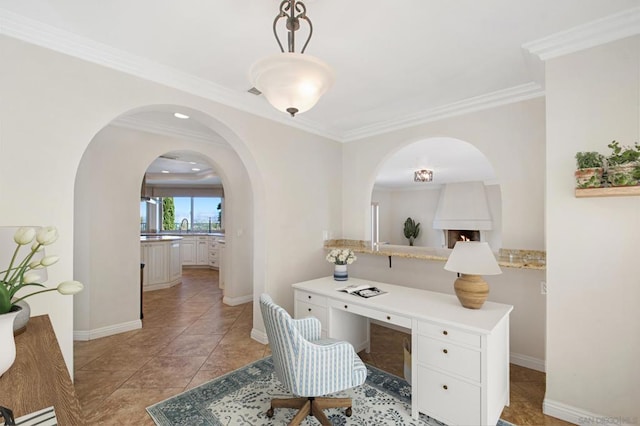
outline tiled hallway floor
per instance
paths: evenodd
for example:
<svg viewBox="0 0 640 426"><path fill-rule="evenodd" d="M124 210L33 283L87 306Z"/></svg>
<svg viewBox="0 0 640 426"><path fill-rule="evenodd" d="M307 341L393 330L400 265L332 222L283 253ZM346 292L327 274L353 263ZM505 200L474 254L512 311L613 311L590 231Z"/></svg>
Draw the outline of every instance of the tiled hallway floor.
<svg viewBox="0 0 640 426"><path fill-rule="evenodd" d="M170 397L270 354L268 347L250 338L253 320L251 303L230 307L222 303L222 294L217 285L218 272L205 269L185 269L182 283L172 288L144 293L144 317L142 329L84 342L78 341L74 343L75 387L88 425L154 425L145 410L147 406ZM543 373L511 365L511 406L505 409L502 418L519 425L568 424L542 414L541 408L546 378ZM365 362L403 377L403 358L402 341L407 335L382 327L372 326L372 352L359 354Z"/></svg>

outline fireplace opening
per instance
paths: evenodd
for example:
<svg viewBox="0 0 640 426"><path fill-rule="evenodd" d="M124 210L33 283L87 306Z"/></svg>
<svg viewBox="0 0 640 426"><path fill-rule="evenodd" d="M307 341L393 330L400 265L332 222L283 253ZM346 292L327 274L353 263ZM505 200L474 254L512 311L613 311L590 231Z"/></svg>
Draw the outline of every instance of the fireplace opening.
<svg viewBox="0 0 640 426"><path fill-rule="evenodd" d="M446 233L447 246L449 249L453 249L457 241L481 241L481 235L479 230L447 230Z"/></svg>

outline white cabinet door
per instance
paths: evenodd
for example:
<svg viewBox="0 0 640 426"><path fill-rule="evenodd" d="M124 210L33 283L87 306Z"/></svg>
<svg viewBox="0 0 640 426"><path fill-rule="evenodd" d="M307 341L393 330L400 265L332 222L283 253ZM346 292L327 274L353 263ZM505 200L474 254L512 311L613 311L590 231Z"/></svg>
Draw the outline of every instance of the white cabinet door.
<svg viewBox="0 0 640 426"><path fill-rule="evenodd" d="M224 266L225 258L225 250L226 252L225 244L218 244L218 256L217 263L218 261L219 279L219 288L224 290L226 279L226 270Z"/></svg>
<svg viewBox="0 0 640 426"><path fill-rule="evenodd" d="M166 251L163 244L155 244L151 243L148 248L148 262L147 267L145 267L148 277L147 281L149 285L165 282L167 278Z"/></svg>
<svg viewBox="0 0 640 426"><path fill-rule="evenodd" d="M181 277L182 273L181 250L181 246L180 242L173 242L170 246L168 251L169 275L169 281L173 281L178 279Z"/></svg>
<svg viewBox="0 0 640 426"><path fill-rule="evenodd" d="M181 251L182 265L196 265L196 240L192 237L184 237L181 243Z"/></svg>
<svg viewBox="0 0 640 426"><path fill-rule="evenodd" d="M197 243L197 254L196 265L209 265L209 244L205 236L204 240L200 237Z"/></svg>
<svg viewBox="0 0 640 426"><path fill-rule="evenodd" d="M148 281L148 273L149 265L148 256L149 248L150 244L146 243L142 243L141 246L141 263L145 264L142 275L143 277L143 287L147 285Z"/></svg>

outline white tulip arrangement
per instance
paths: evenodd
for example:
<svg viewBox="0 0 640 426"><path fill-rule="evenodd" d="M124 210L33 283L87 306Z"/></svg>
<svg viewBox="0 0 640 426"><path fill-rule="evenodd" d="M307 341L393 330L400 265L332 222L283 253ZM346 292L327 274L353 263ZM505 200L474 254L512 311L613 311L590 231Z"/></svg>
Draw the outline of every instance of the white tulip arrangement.
<svg viewBox="0 0 640 426"><path fill-rule="evenodd" d="M337 265L341 265L352 264L357 258L351 249L332 249L328 254L326 258L327 261L333 263Z"/></svg>
<svg viewBox="0 0 640 426"><path fill-rule="evenodd" d="M17 245L7 269L0 272L0 315L9 312L16 303L28 297L45 292L56 291L64 295L73 295L83 290L83 284L73 280L61 282L56 288L47 288L42 284L37 282L40 278L37 270L53 265L59 260L59 256L53 255L47 255L38 260L32 258L45 246L50 245L58 239L58 232L55 227L49 226L38 229L26 227L19 228L14 235L14 240ZM45 288L14 299L14 297L18 291L29 286ZM29 253L18 263L17 258L21 248L32 243Z"/></svg>

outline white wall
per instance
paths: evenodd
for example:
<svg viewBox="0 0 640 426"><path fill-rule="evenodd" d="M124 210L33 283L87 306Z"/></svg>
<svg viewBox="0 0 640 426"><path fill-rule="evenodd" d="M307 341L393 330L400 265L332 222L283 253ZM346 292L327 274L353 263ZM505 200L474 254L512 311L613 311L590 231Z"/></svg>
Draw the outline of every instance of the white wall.
<svg viewBox="0 0 640 426"><path fill-rule="evenodd" d="M0 196L10 208L0 213L0 225L51 224L59 228L61 236L56 245L61 261L49 271L50 283L68 279L74 274L74 183L83 154L96 134L119 115L150 105L178 105L200 112L199 120L221 135L234 149L248 173L254 214L247 232L253 232L253 252L232 254L253 257L253 292L269 291L279 303L288 308L293 306L291 283L328 274L330 270L323 251L323 230L332 230L336 235L341 229L341 172L334 167L341 162L341 144L297 130L176 90L9 38L1 35L2 66L0 70L0 114L2 129L0 136ZM50 315L67 364L72 372L73 298L48 293L30 300L34 316L45 312ZM132 244L131 249L102 260L116 266L124 265L133 272L136 260ZM78 219L78 226L90 226L90 217ZM132 178L132 185L139 186L141 174ZM138 206L138 195L132 191L132 201ZM78 265L85 274L90 265ZM86 305L77 310L87 316ZM263 327L257 314L255 327ZM157 155L149 152L149 163ZM90 290L84 297L94 297ZM237 238L250 238L246 233Z"/></svg>
<svg viewBox="0 0 640 426"><path fill-rule="evenodd" d="M608 154L606 145L614 139L623 144L632 144L640 138L640 35L603 46L548 61L546 65L547 117L547 202L546 206L548 279L547 356L547 391L545 399L545 411L574 422L581 416L592 414L626 418L628 423L637 423L640 418L640 363L640 316L638 306L640 299L637 240L640 233L640 197L629 197L576 199L574 193L575 152L596 150Z"/></svg>
<svg viewBox="0 0 640 426"><path fill-rule="evenodd" d="M368 240L370 227L369 207L373 185L378 168L399 148L420 140L436 137L449 137L471 143L483 153L495 170L502 197L502 246L509 248L544 250L544 222L545 112L544 99L538 98L398 130L348 143L343 146L343 236L347 238Z"/></svg>
<svg viewBox="0 0 640 426"><path fill-rule="evenodd" d="M396 131L345 144L343 166L344 181L343 200L343 235L348 238L369 240L369 208L374 180L379 166L400 147L431 136L450 137L471 143L485 155L496 171L499 187L491 185L488 194L492 215L501 223L501 237L492 232L490 236L496 238L489 243L496 250L501 248L545 250L544 228L545 104L543 99L534 99ZM511 317L511 353L519 364L543 370L545 362L545 296L541 295L539 283L545 279L544 271L505 269L503 275L488 277L491 289L489 300L511 304L515 307ZM393 258L391 270L386 257L360 255L356 263L350 266L350 275L370 279L452 293L454 275L443 271L443 264L439 262ZM501 192L501 209L495 208L496 202L500 202Z"/></svg>

